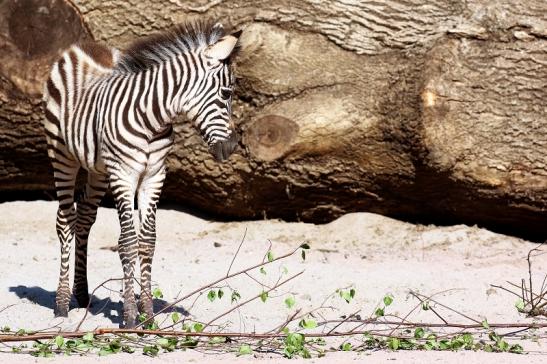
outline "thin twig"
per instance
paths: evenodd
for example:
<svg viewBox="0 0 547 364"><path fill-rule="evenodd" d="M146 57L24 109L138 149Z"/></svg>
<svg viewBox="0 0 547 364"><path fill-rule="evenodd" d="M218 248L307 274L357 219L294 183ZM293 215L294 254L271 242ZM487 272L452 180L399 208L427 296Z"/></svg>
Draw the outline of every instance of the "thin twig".
<svg viewBox="0 0 547 364"><path fill-rule="evenodd" d="M229 276L232 266L236 259L243 244L244 243L247 232L247 228L246 226L244 233L244 234L238 247L234 255L227 271L226 276Z"/></svg>
<svg viewBox="0 0 547 364"><path fill-rule="evenodd" d="M261 297L264 293L268 293L275 289L276 289L297 277L304 273L304 271L302 271L290 277L283 281L279 282L274 286L270 289L259 294L245 301L240 302L239 304L233 307L221 314L212 319L206 324L205 325L203 329L204 329L212 324L212 323L220 318L225 316L237 309L248 303Z"/></svg>
<svg viewBox="0 0 547 364"><path fill-rule="evenodd" d="M440 306L453 312L476 323L481 325L480 321L479 321L468 316L462 313L435 300L431 299L430 300L430 301L435 303ZM425 296L413 291L409 292L414 295L415 294L422 297L427 297Z"/></svg>
<svg viewBox="0 0 547 364"><path fill-rule="evenodd" d="M257 268L286 258L293 255L301 248L299 246L290 252L276 258L271 261L261 262L246 268L239 271L222 277L210 283L200 287L191 292L184 296L174 301L161 309L153 315L142 322L135 327L137 328L141 327L151 321L157 316L172 307L188 298L221 282Z"/></svg>

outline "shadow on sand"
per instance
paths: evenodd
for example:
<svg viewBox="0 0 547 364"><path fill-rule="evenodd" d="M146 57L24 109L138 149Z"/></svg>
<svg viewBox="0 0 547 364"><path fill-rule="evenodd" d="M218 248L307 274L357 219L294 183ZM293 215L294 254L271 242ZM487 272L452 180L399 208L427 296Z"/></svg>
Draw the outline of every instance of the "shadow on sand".
<svg viewBox="0 0 547 364"><path fill-rule="evenodd" d="M55 297L56 293L53 291L49 291L37 286L31 287L20 285L11 287L10 286L9 291L15 293L20 299L24 298L43 307L49 308L53 311L55 303ZM101 314L115 324L121 324L123 303L119 300L115 302L111 299L107 297L101 299L92 295L89 311L92 315L97 315ZM166 300L154 299L154 312L157 312L169 304ZM174 306L165 312L177 312L184 316L188 316L189 312L180 306ZM69 309L78 308L76 300L72 296Z"/></svg>

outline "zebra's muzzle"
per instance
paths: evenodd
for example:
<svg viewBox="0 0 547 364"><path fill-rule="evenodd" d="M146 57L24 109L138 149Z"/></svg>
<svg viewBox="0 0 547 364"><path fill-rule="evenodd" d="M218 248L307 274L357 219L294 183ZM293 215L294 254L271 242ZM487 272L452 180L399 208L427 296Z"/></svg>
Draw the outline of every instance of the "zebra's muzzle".
<svg viewBox="0 0 547 364"><path fill-rule="evenodd" d="M229 158L229 157L233 152L237 146L238 140L236 134L232 133L228 139L224 141L217 142L211 146L211 152L214 157L217 161L221 162Z"/></svg>

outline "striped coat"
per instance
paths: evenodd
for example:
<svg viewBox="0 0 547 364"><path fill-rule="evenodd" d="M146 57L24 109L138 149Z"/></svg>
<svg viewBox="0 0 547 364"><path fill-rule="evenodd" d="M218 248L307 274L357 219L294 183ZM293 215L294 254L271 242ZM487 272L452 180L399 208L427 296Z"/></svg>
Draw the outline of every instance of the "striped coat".
<svg viewBox="0 0 547 364"><path fill-rule="evenodd" d="M72 239L76 237L76 249L74 293L80 306L85 307L89 302L87 279L87 242L89 231L95 220L97 208L108 187L112 192L119 215L121 230L118 249L124 272L124 324L129 327L136 325L137 309L133 287L135 263L139 260L141 269L141 296L138 309L149 316L153 315L150 289L151 267L156 237L155 224L156 207L165 176L165 159L173 143L172 124L178 115L185 115L193 122L216 159L222 161L232 153L237 144L237 137L230 119L234 78L231 65L240 33L225 35L222 26L199 22L180 25L163 33L140 40L123 52L93 43L75 45L68 49L52 67L44 92L45 112L44 127L48 145L48 154L52 162L59 207L57 215L57 231L61 245L61 267L56 299L55 315L67 316L70 297L69 278L69 258ZM75 180L80 167L88 171L88 180L82 197L77 203L74 199ZM138 230L133 223L133 201L137 196L140 222Z"/></svg>

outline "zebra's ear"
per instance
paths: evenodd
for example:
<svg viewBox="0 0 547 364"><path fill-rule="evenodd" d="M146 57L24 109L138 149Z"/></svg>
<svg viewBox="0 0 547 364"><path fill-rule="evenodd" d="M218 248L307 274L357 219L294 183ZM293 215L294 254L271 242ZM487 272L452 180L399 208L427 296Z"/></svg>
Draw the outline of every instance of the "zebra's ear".
<svg viewBox="0 0 547 364"><path fill-rule="evenodd" d="M215 44L208 46L205 52L206 56L215 60L220 61L226 60L232 53L236 47L241 31L225 36L219 39Z"/></svg>
<svg viewBox="0 0 547 364"><path fill-rule="evenodd" d="M220 23L218 22L213 25L213 29L222 31L223 29L224 31L224 26Z"/></svg>

